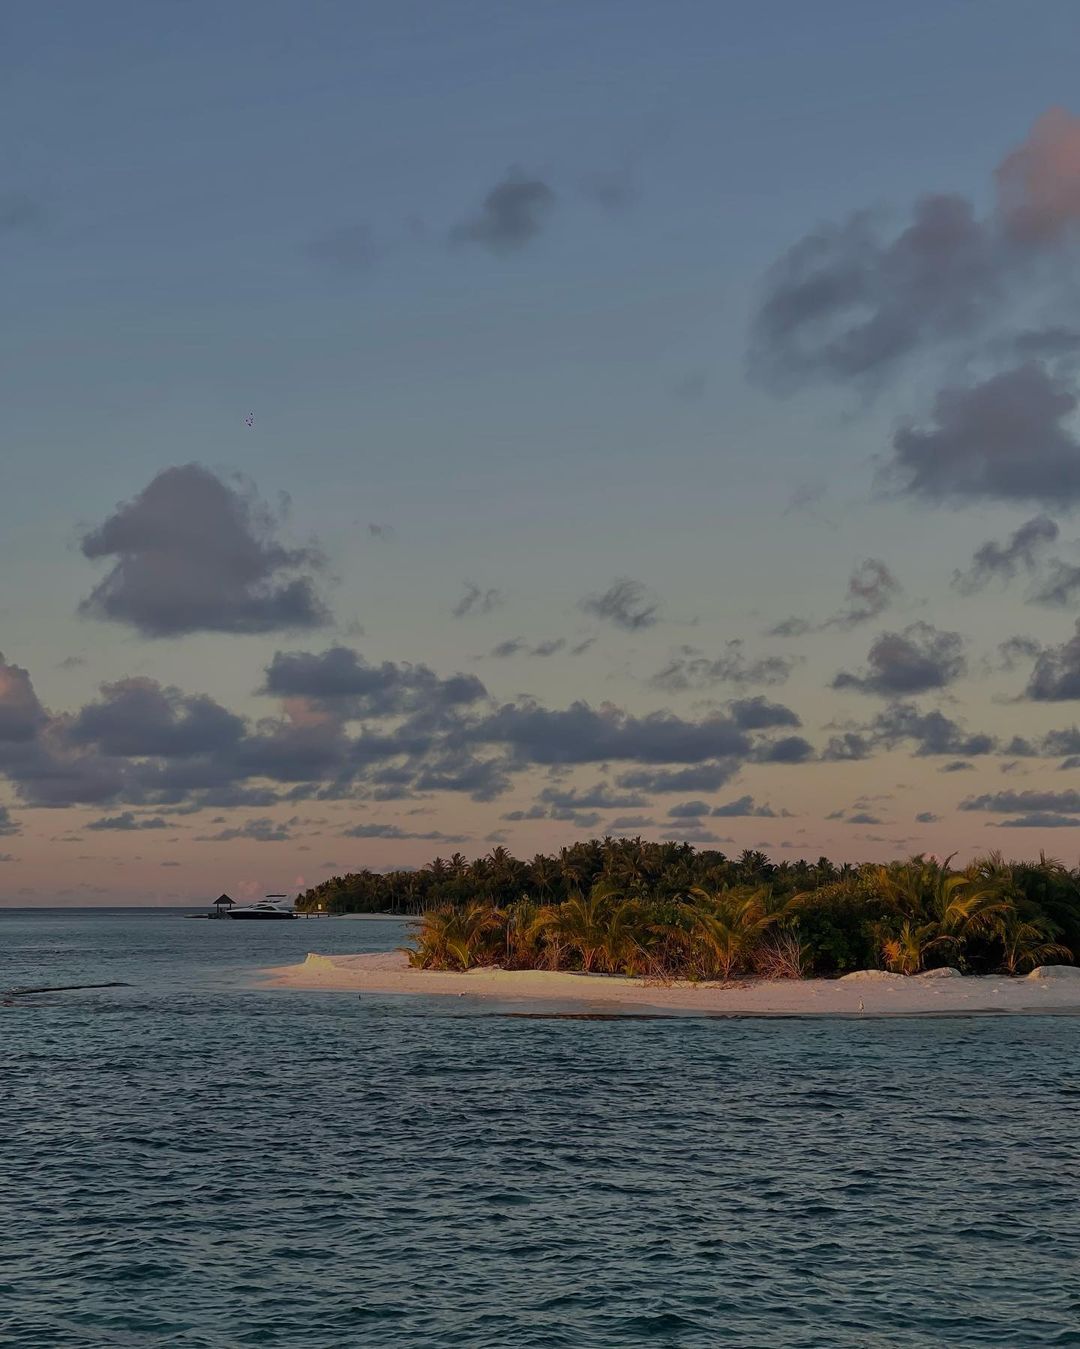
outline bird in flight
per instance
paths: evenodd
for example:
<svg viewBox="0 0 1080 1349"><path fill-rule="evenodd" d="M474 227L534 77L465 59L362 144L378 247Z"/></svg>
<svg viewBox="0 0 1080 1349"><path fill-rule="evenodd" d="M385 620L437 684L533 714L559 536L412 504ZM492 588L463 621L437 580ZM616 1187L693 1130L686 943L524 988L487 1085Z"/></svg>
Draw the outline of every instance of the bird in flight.
<svg viewBox="0 0 1080 1349"><path fill-rule="evenodd" d="M254 413L252 412L245 417L245 423L249 428L254 426Z"/></svg>

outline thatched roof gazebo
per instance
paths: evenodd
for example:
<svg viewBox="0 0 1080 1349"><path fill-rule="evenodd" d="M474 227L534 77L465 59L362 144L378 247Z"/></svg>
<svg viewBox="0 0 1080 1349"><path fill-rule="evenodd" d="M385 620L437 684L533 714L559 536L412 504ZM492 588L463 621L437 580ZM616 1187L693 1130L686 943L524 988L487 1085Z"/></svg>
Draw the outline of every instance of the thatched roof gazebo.
<svg viewBox="0 0 1080 1349"><path fill-rule="evenodd" d="M214 903L215 916L220 917L226 916L235 903L228 895L223 893Z"/></svg>

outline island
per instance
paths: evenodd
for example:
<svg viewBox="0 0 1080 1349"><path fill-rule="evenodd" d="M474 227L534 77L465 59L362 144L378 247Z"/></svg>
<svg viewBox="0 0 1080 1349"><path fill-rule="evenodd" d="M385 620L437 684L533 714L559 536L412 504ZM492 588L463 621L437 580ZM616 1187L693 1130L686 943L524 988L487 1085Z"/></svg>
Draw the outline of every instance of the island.
<svg viewBox="0 0 1080 1349"><path fill-rule="evenodd" d="M525 863L501 847L471 862L458 853L417 871L363 872L334 878L298 897L297 909L339 913L378 910L412 915L409 946L397 951L331 957L312 952L302 964L268 972L280 986L606 1002L682 1010L795 1013L806 1012L1019 1011L1080 1010L1080 874L1050 858L1013 862L993 852L962 865L923 855L889 863L773 862L761 852L745 851L737 858L685 844L609 838L582 842Z"/></svg>

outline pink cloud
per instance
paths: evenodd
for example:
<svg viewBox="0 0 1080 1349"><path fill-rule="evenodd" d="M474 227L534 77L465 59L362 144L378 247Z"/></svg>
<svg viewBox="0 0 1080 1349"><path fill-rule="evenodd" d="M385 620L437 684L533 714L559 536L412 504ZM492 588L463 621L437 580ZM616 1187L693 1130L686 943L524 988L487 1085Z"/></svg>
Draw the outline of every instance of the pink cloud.
<svg viewBox="0 0 1080 1349"><path fill-rule="evenodd" d="M1071 225L1080 221L1080 118L1059 107L1052 107L1037 119L1026 142L1005 157L996 172L999 207L1009 233L1020 242L1038 244L1052 242Z"/></svg>

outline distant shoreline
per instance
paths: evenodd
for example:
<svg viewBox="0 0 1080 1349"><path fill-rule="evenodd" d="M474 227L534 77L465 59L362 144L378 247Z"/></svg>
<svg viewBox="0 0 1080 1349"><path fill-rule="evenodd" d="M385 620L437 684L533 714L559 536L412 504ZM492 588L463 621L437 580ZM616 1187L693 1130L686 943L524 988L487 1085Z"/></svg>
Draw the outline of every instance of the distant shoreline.
<svg viewBox="0 0 1080 1349"><path fill-rule="evenodd" d="M605 1005L611 1010L651 1010L679 1014L790 1016L896 1016L965 1014L1080 1014L1080 969L1054 966L1042 977L981 976L944 978L931 975L902 976L873 971L840 979L741 981L725 985L647 982L622 976L588 975L563 971L511 970L484 967L462 972L411 969L403 952L344 955L309 954L301 964L263 969L270 986L282 989L472 997L496 1001Z"/></svg>

